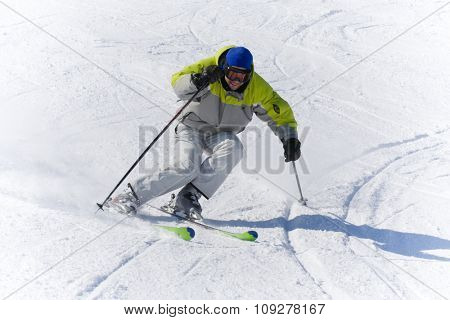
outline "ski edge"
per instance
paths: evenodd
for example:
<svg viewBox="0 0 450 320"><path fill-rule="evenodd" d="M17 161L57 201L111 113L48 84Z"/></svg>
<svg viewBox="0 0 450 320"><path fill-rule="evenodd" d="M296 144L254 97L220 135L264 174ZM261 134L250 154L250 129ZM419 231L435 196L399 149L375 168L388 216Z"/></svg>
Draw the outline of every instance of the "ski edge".
<svg viewBox="0 0 450 320"><path fill-rule="evenodd" d="M217 230L225 235L245 241L252 241L250 242L256 241L258 237L258 233L257 232L252 230L241 233L235 233L217 229Z"/></svg>

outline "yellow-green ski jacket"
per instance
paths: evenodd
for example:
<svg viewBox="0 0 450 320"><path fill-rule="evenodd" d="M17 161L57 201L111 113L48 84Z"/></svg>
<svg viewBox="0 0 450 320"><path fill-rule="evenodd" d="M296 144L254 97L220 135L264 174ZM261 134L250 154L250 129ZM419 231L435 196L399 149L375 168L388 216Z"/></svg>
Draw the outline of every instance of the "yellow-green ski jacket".
<svg viewBox="0 0 450 320"><path fill-rule="evenodd" d="M252 76L244 91L240 93L233 91L226 91L220 81L213 83L201 92L198 96L184 111L180 116L180 121L187 126L203 131L209 132L230 131L237 133L243 131L252 118L253 114L263 121L267 123L274 133L283 141L290 138L297 137L297 124L292 110L288 103L279 96L265 80L254 71L252 66ZM184 68L172 76L172 85L177 96L183 100L187 100L198 90L191 81L191 74L200 73L209 65L219 65L219 61L223 60L227 51L234 46L228 46L219 50L215 56L206 58Z"/></svg>

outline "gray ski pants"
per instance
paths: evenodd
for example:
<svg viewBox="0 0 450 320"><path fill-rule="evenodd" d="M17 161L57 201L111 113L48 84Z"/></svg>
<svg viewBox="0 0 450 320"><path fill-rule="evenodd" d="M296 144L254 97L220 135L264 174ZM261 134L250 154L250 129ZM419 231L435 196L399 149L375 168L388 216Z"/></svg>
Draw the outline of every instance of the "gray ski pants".
<svg viewBox="0 0 450 320"><path fill-rule="evenodd" d="M200 193L208 199L215 193L225 180L236 164L242 159L243 153L243 146L236 134L232 132L204 133L198 130L186 126L181 123L177 127L177 133L175 137L174 153L167 167L154 175L141 177L132 184L134 189L142 204L154 198L167 193L184 186L190 182ZM205 152L207 156L202 162L202 157Z"/></svg>

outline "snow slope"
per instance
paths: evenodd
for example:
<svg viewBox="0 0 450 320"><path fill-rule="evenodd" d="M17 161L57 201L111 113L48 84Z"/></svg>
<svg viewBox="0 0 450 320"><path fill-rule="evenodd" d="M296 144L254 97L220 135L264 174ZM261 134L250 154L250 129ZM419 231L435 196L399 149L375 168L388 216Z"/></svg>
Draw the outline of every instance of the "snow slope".
<svg viewBox="0 0 450 320"><path fill-rule="evenodd" d="M450 5L444 1L353 0L349 1L245 1L193 1L43 0L0 0L0 246L0 297L14 299L447 299L450 295L450 96L450 41ZM282 148L269 129L255 119L248 134L241 135L247 150L247 157L210 201L203 201L207 224L231 230L257 230L261 238L256 243L245 243L198 229L195 240L186 243L153 226L158 223L171 226L175 221L148 208L134 218L95 213L95 203L103 199L158 130L164 126L180 105L170 87L170 74L228 44L246 45L254 54L256 69L292 106L299 121L303 141L302 186L311 207L300 207L294 176L281 160ZM171 133L146 158L140 172L153 172L170 152ZM168 199L163 197L152 202L157 206Z"/></svg>

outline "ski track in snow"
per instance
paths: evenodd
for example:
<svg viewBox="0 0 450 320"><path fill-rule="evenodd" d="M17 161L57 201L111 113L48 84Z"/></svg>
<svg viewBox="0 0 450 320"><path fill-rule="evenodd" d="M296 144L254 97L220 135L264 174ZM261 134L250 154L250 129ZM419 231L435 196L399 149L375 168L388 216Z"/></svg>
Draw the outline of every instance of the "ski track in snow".
<svg viewBox="0 0 450 320"><path fill-rule="evenodd" d="M324 281L319 279L323 278L322 277L321 273L317 273L312 267L309 271L306 267L301 261L300 256L291 242L290 236L288 230L290 210L287 210L288 214L285 231L286 243L286 247L297 262L300 268L305 271L308 275L320 289L327 299L331 299L335 298L332 294L328 293L324 287ZM392 284L375 269L364 257L357 253L351 248L350 243L350 236L345 234L343 241L346 248L353 257L366 265L373 273L397 298L402 299L403 295L397 291L399 289L395 289ZM315 211L318 209L314 209Z"/></svg>
<svg viewBox="0 0 450 320"><path fill-rule="evenodd" d="M326 292L320 283L314 276L312 272L307 269L306 268L303 264L298 256L297 252L290 239L288 228L289 224L290 213L291 211L290 209L286 207L284 211L285 211L285 223L283 227L284 231L285 243L285 247L289 252L292 257L298 265L300 269L300 270L304 271L307 275L315 284L320 290L327 299L332 299L332 296Z"/></svg>
<svg viewBox="0 0 450 320"><path fill-rule="evenodd" d="M360 191L372 181L380 175L384 173L389 167L398 161L405 159L406 157L414 155L420 152L426 151L434 148L442 144L436 144L431 146L423 148L410 151L404 154L398 156L393 159L374 171L373 173L367 176L363 177L357 182L353 183L354 187L350 194L346 197L344 202L343 207L344 214L342 218L345 220L348 216L350 211L353 200Z"/></svg>
<svg viewBox="0 0 450 320"><path fill-rule="evenodd" d="M119 272L129 264L136 258L141 255L158 242L161 240L157 240L152 242L144 242L146 244L137 249L135 249L133 253L125 255L121 260L110 272L103 274L95 276L91 283L87 285L84 289L77 294L77 298L87 298L104 283L114 274Z"/></svg>
<svg viewBox="0 0 450 320"><path fill-rule="evenodd" d="M209 255L209 254L195 260L187 270L183 272L183 276L186 277L191 274L194 270L202 261L206 260Z"/></svg>

